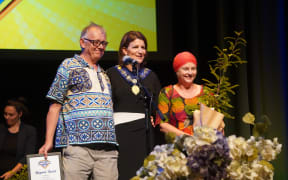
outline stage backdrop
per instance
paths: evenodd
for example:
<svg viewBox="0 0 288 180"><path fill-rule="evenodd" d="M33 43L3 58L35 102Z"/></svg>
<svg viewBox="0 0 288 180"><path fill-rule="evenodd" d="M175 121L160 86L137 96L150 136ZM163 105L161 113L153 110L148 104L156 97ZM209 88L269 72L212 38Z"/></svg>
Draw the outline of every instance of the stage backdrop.
<svg viewBox="0 0 288 180"><path fill-rule="evenodd" d="M108 51L117 50L123 34L130 30L137 30L142 32L146 37L149 43L148 51L157 51L156 18L156 0L147 0L143 1L131 0L63 0L59 1L55 0L50 1L46 0L0 0L0 49L25 49L48 50L79 50L79 37L81 30L90 22L94 22L100 25L104 25L108 35L107 40L110 42L107 48ZM13 37L7 34L13 34Z"/></svg>

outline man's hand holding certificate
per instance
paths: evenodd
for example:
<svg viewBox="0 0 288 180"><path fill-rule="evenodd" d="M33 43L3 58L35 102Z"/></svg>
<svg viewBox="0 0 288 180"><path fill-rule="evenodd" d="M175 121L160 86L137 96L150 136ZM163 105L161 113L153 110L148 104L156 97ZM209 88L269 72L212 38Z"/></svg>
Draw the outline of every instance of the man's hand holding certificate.
<svg viewBox="0 0 288 180"><path fill-rule="evenodd" d="M48 153L48 155L46 159L45 159L44 155L35 154L33 155L27 155L27 159L28 169L29 180L61 180L63 179L62 172L62 166L61 155L60 151L55 153Z"/></svg>

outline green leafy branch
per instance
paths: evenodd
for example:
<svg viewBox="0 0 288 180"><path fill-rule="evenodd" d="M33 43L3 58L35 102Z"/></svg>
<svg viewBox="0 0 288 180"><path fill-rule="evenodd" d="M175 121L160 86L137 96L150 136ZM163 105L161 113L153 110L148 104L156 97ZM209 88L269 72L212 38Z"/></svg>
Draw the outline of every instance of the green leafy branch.
<svg viewBox="0 0 288 180"><path fill-rule="evenodd" d="M210 72L216 80L216 82L211 81L207 79L202 79L205 83L205 87L207 92L203 92L206 94L199 100L203 103L210 107L212 107L217 111L223 113L226 118L234 119L234 117L227 112L231 108L234 106L230 104L230 94L235 95L234 89L240 85L236 84L231 84L227 75L228 69L231 67L238 67L238 64L243 64L248 62L244 60L240 57L241 51L241 47L246 46L247 43L245 39L241 37L242 32L235 32L235 37L224 37L224 48L222 49L217 46L213 46L217 51L217 59L209 61ZM210 64L213 63L213 65Z"/></svg>

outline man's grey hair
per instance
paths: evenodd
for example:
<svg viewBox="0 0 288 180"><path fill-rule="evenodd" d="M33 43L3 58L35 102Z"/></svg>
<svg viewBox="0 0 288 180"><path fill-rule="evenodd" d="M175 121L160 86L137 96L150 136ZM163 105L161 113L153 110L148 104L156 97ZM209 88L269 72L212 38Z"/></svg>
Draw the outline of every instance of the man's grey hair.
<svg viewBox="0 0 288 180"><path fill-rule="evenodd" d="M93 22L92 22L82 30L80 38L81 38L85 37L89 29L93 27L99 28L102 32L103 33L104 33L106 37L106 32L104 28L100 25L97 24Z"/></svg>

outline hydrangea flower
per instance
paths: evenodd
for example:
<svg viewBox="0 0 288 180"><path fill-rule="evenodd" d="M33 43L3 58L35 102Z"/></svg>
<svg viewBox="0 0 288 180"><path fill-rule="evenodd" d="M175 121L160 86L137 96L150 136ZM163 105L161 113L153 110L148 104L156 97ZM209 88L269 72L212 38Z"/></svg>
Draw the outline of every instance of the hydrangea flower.
<svg viewBox="0 0 288 180"><path fill-rule="evenodd" d="M273 141L259 137L258 139L252 136L246 141L241 137L237 137L233 135L227 138L230 150L230 155L233 159L231 163L227 168L228 172L228 177L231 179L240 180L244 179L251 180L273 179L274 173L273 165L268 162L274 160L281 151L282 145L278 143L278 139L274 137Z"/></svg>
<svg viewBox="0 0 288 180"><path fill-rule="evenodd" d="M282 145L279 143L277 137L272 140L251 136L247 141L242 137L237 137L234 135L224 138L223 134L211 128L200 126L202 127L194 127L194 136L189 136L185 135L176 137L172 136L169 137L171 144L160 145L156 146L150 154L144 161L143 166L136 172L137 176L133 177L132 180L177 180L181 179L198 180L202 179L209 180L211 179L216 180L226 179L241 180L260 180L273 179L274 173L273 165L268 162L274 160L281 151Z"/></svg>
<svg viewBox="0 0 288 180"><path fill-rule="evenodd" d="M188 167L186 166L187 162L186 156L181 152L177 149L175 148L174 144L164 144L166 145L157 146L156 145L154 149L150 154L144 161L144 165L135 173L138 175L131 179L134 179L132 180L143 179L150 179L148 178L159 180L173 179L177 179L179 177L187 177L190 173Z"/></svg>

